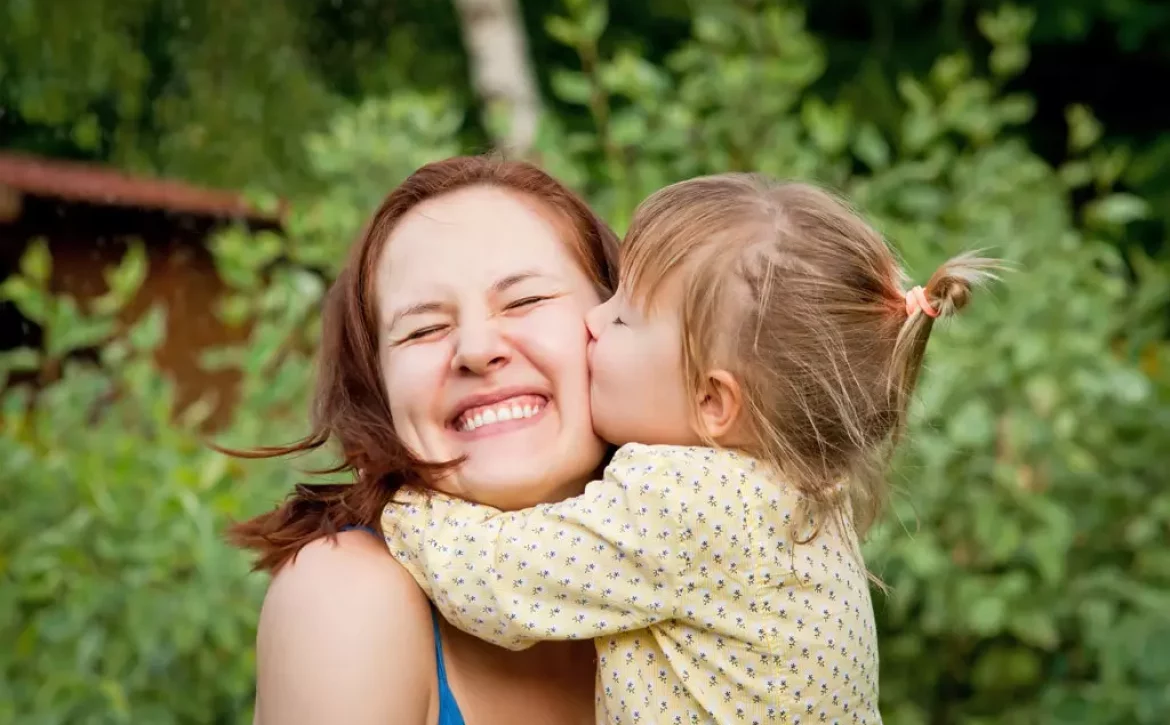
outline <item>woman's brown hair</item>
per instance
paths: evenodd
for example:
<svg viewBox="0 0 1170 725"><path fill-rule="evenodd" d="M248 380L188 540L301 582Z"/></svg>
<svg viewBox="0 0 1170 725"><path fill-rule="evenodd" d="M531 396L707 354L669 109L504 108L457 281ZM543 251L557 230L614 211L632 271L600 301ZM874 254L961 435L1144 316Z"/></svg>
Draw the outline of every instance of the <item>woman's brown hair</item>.
<svg viewBox="0 0 1170 725"><path fill-rule="evenodd" d="M257 569L275 571L293 559L301 548L313 540L334 535L347 526L377 526L383 508L402 485L421 483L420 475L452 464L423 461L410 452L395 432L380 369L376 330L374 271L387 239L400 220L418 204L461 189L483 185L513 191L542 204L573 231L569 244L582 268L606 296L616 287L617 238L578 195L532 164L484 156L450 158L421 167L385 198L364 229L324 302L321 343L309 435L289 445L226 452L243 458L267 458L305 453L333 442L339 447L339 462L320 474L353 471L355 484L299 484L279 508L230 527L228 536L234 545L258 551Z"/></svg>

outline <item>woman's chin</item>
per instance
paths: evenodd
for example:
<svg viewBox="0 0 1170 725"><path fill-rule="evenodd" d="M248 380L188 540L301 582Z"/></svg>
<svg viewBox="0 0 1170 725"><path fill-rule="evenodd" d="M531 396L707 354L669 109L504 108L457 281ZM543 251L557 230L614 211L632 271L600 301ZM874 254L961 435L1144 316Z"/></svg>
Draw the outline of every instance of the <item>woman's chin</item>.
<svg viewBox="0 0 1170 725"><path fill-rule="evenodd" d="M506 480L490 479L463 479L461 487L467 497L476 502L506 511L524 509L543 503L549 503L565 499L579 492L580 488L566 490L565 486L556 484L547 478L528 478L517 475Z"/></svg>
<svg viewBox="0 0 1170 725"><path fill-rule="evenodd" d="M460 487L466 496L477 502L503 510L517 510L543 503L553 503L580 494L588 482L593 478L606 451L605 444L598 439L592 437L575 447L558 450L554 448L530 449L521 453L498 457L487 455L468 458L459 471Z"/></svg>

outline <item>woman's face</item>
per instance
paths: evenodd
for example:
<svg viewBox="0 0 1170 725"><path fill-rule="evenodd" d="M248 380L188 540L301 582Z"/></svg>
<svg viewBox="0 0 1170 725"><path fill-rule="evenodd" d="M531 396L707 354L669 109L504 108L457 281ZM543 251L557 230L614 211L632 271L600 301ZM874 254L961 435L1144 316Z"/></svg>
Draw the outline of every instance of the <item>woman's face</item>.
<svg viewBox="0 0 1170 725"><path fill-rule="evenodd" d="M425 460L446 461L466 456L466 461L449 475L432 483L436 488L502 509L517 509L578 494L601 462L606 447L591 428L584 314L600 301L592 283L575 261L566 238L570 230L539 204L515 193L491 187L471 187L424 202L405 215L390 235L376 270L382 374L396 431L406 445Z"/></svg>

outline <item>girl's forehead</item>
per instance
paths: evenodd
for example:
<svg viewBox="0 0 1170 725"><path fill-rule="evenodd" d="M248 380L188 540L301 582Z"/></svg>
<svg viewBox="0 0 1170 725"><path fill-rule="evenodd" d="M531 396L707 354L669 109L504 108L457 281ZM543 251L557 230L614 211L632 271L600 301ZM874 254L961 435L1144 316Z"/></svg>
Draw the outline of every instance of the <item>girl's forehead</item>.
<svg viewBox="0 0 1170 725"><path fill-rule="evenodd" d="M661 269L654 265L649 265L640 269L637 275L628 275L624 266L622 270L619 292L626 304L639 310L646 315L659 314L663 312L680 308L684 301L687 293L689 274L689 264L681 263L669 269Z"/></svg>

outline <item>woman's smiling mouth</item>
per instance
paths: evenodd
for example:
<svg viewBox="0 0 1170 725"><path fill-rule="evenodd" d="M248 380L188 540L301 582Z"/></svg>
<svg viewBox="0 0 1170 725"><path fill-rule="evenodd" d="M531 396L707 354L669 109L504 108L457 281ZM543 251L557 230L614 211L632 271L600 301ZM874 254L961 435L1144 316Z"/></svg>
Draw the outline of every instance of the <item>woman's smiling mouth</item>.
<svg viewBox="0 0 1170 725"><path fill-rule="evenodd" d="M548 399L545 395L526 393L497 399L468 407L458 414L451 423L451 427L462 433L489 432L503 432L526 424L541 414L548 404Z"/></svg>

